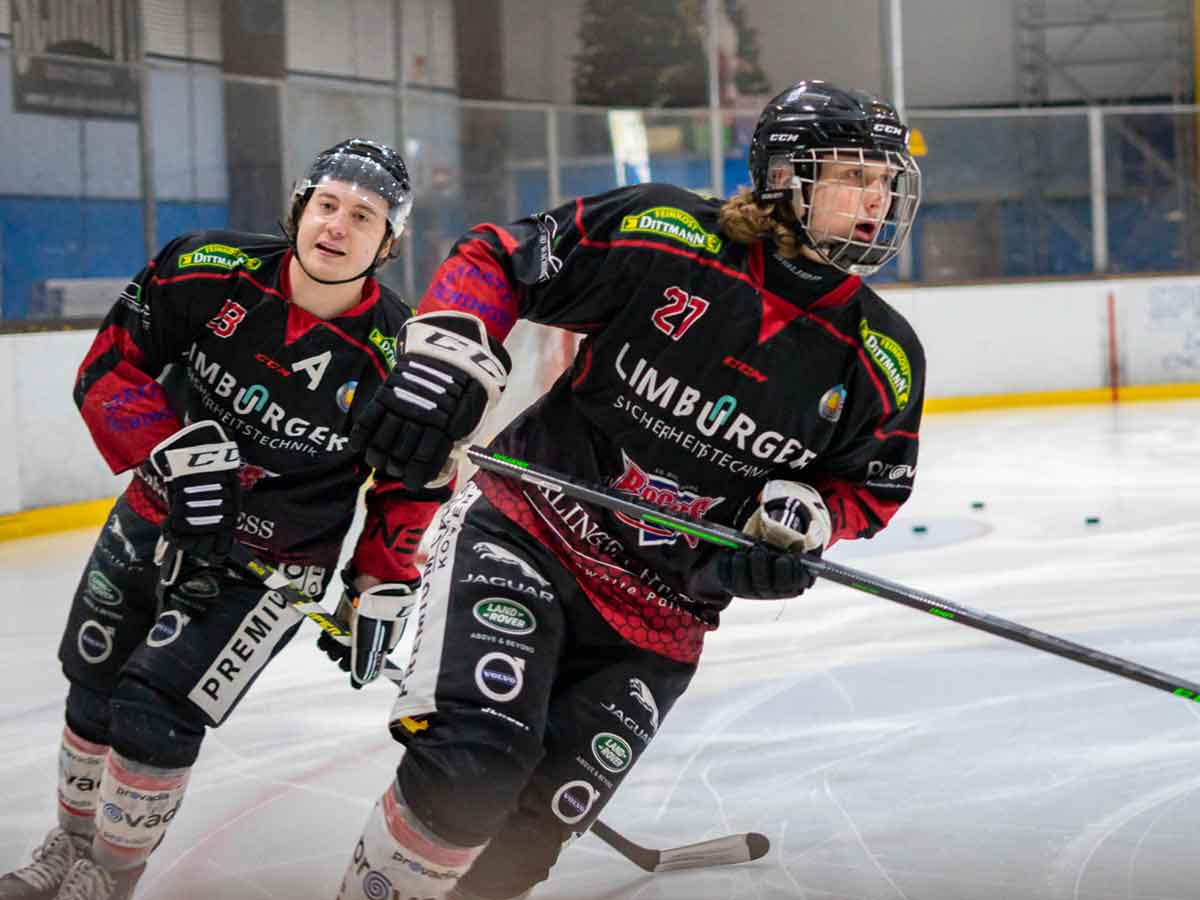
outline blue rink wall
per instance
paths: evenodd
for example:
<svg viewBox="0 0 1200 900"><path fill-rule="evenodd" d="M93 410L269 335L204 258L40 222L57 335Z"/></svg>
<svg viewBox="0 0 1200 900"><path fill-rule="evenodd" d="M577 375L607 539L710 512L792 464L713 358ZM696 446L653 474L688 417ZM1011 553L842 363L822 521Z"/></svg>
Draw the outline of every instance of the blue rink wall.
<svg viewBox="0 0 1200 900"><path fill-rule="evenodd" d="M141 202L135 199L86 199L0 195L0 294L3 319L54 318L56 313L42 302L42 286L47 279L129 277L145 265ZM1090 246L1084 246L1058 223L1090 221L1090 199L1068 198L1048 202L1044 233L1047 248L1039 256L1050 263L1047 271L1028 257L1029 208L1018 199L995 204L998 277L1019 277L1088 275L1094 270ZM1166 198L1139 197L1135 199L1110 198L1108 208L1110 256L1123 272L1166 272L1179 270L1180 222L1172 222ZM167 201L157 203L157 246L186 231L228 226L228 205L222 201ZM916 222L911 239L914 280L930 277L922 252L926 230L947 222L972 222L979 214L978 204L926 202ZM611 189L615 179L611 164L563 167L561 187L564 196L588 195ZM708 160L672 158L651 162L655 181L698 186L708 183ZM519 215L536 211L547 205L545 170L514 172L515 205ZM744 160L726 159L725 181L730 192L746 180ZM414 258L427 259L434 251L419 228L413 228ZM1135 224L1149 220L1158 223L1155 241L1146 241ZM877 284L897 281L895 261L874 277ZM463 230L475 223L463 221L452 224ZM274 231L274 223L264 223L264 230Z"/></svg>
<svg viewBox="0 0 1200 900"><path fill-rule="evenodd" d="M142 204L139 200L99 199L80 200L48 197L4 196L0 198L0 261L4 319L53 317L55 311L40 309L41 284L51 278L130 277L145 265ZM157 206L157 233L159 246L183 231L224 227L229 217L225 203L195 202L160 202Z"/></svg>

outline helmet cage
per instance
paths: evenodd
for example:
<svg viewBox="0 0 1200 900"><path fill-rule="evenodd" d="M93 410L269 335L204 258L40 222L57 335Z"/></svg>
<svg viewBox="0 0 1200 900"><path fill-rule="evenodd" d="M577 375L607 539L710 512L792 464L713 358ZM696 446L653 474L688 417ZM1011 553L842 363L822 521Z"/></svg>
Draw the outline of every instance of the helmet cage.
<svg viewBox="0 0 1200 900"><path fill-rule="evenodd" d="M786 189L792 191L792 205L797 217L797 229L805 240L828 264L852 274L869 276L895 257L909 236L921 199L921 171L908 151L865 149L861 147L810 148L771 156L767 159L764 191L781 196ZM834 220L820 229L815 221L819 203L818 186L832 186L823 177L822 167L829 164L846 164L859 172L857 185L851 180L839 180L841 188L859 191L856 209L824 210L824 216ZM866 195L882 178L887 192L878 215L871 216L866 213ZM855 227L865 221L872 226L866 234Z"/></svg>
<svg viewBox="0 0 1200 900"><path fill-rule="evenodd" d="M378 205L371 195L382 198L386 205L385 215L393 239L399 237L412 210L413 198L406 171L398 156L388 165L375 158L376 154L367 155L357 149L356 144L365 144L373 150L379 146L356 140L319 155L307 172L293 187L293 197L307 201L311 191L319 185L330 182L346 183L367 205Z"/></svg>

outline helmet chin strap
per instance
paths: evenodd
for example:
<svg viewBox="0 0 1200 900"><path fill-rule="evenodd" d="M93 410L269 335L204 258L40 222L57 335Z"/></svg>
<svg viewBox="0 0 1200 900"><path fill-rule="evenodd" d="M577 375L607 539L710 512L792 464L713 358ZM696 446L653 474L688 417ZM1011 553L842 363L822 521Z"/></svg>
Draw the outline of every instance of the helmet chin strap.
<svg viewBox="0 0 1200 900"><path fill-rule="evenodd" d="M294 237L289 234L281 221L276 222L287 241L297 262L307 277L316 282L327 285L338 285L357 281L372 275L379 264L379 255L388 239L391 230L388 226L370 265L356 276L337 280L327 280L314 275L308 270L303 261Z"/></svg>

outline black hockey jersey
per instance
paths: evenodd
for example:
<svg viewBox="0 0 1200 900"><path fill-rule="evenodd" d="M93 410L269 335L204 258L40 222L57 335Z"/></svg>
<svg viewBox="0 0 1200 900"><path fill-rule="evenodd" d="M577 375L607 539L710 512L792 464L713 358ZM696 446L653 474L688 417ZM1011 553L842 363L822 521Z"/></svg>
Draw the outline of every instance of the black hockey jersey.
<svg viewBox="0 0 1200 900"><path fill-rule="evenodd" d="M291 302L288 269L291 252L283 239L265 235L212 231L176 238L130 282L103 322L79 370L74 397L101 453L116 474L140 465L125 494L137 512L157 523L165 513L163 486L144 462L153 446L187 422L212 418L240 445L243 506L236 537L268 559L331 572L352 519L359 489L370 473L361 456L350 451L348 437L355 418L388 373L394 361L396 334L412 312L395 294L368 277L360 303L332 320L324 321ZM444 493L411 494L400 483L381 478L367 492L367 517L354 557L356 570L390 581L417 578L412 556Z"/></svg>
<svg viewBox="0 0 1200 900"><path fill-rule="evenodd" d="M586 334L573 365L548 392L495 439L493 448L670 508L738 528L746 521L766 480L787 478L819 489L831 511L835 539L868 537L883 527L912 490L925 379L923 349L907 322L856 277L803 259L787 260L768 242L737 244L718 228L719 203L666 185L641 185L582 199L505 227L480 225L459 240L418 309L457 309L475 313L502 339L518 317ZM476 477L488 498L561 558L608 621L632 642L673 658L693 660L728 599L699 575L714 549L687 536L481 473Z"/></svg>

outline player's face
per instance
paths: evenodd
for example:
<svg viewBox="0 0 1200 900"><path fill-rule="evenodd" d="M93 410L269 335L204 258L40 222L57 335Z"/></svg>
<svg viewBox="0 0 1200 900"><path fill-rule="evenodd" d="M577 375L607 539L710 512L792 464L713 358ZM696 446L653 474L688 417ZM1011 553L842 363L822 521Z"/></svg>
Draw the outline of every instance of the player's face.
<svg viewBox="0 0 1200 900"><path fill-rule="evenodd" d="M866 159L830 160L820 163L817 181L812 190L812 209L807 231L816 243L831 240L851 240L870 244L877 235L890 207L892 187L898 174L896 168L881 161Z"/></svg>
<svg viewBox="0 0 1200 900"><path fill-rule="evenodd" d="M331 281L352 277L368 268L379 249L387 228L387 204L379 195L343 182L320 183L314 190L302 213L297 231L296 246L306 269L317 277ZM384 254L389 249L386 244L383 249Z"/></svg>

